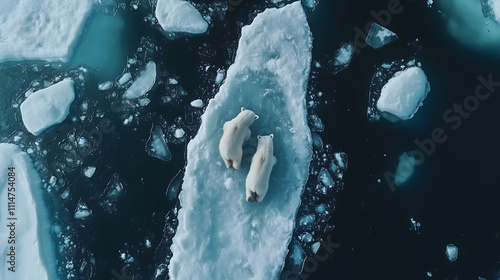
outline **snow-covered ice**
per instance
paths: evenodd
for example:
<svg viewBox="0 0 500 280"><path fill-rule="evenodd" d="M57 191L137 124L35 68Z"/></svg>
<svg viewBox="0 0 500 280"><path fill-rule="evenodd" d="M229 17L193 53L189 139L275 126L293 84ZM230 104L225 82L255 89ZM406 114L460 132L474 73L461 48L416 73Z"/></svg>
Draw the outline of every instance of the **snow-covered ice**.
<svg viewBox="0 0 500 280"><path fill-rule="evenodd" d="M404 152L399 158L399 162L396 171L395 175L394 182L396 186L399 186L403 184L414 174L415 168L416 165L420 164L419 160L415 157L411 155L406 152Z"/></svg>
<svg viewBox="0 0 500 280"><path fill-rule="evenodd" d="M77 219L83 219L89 217L92 213L92 211L81 199L78 203L74 213L74 218Z"/></svg>
<svg viewBox="0 0 500 280"><path fill-rule="evenodd" d="M446 250L445 252L448 259L452 262L456 260L457 260L458 256L458 249L455 245L451 244L449 244L446 246Z"/></svg>
<svg viewBox="0 0 500 280"><path fill-rule="evenodd" d="M279 275L286 257L295 222L295 216L308 175L312 152L311 134L307 124L305 96L310 67L312 42L306 16L299 1L279 9L271 8L256 16L252 24L243 28L234 64L228 69L226 80L215 97L210 101L202 118L202 123L197 135L189 142L187 150L187 163L182 189L179 198L181 207L178 212L178 225L171 248L173 254L169 266L170 279L276 279ZM260 117L251 127L253 137L259 134L274 133L274 149L278 162L271 175L269 191L263 203L248 203L245 199L244 184L252 154L245 154L241 171L230 170L225 167L218 150L223 124L237 114L242 106L254 110ZM249 144L254 150L257 142L251 140Z"/></svg>
<svg viewBox="0 0 500 280"><path fill-rule="evenodd" d="M74 86L74 80L67 78L62 81L46 88L35 92L27 97L25 101L20 106L23 123L29 132L36 136L40 135L44 130L56 124L60 123L68 116L70 107L75 97Z"/></svg>
<svg viewBox="0 0 500 280"><path fill-rule="evenodd" d="M40 1L28 0L20 0L16 1L2 1L0 11L0 62L27 60L68 61L84 24L92 9L94 0L83 0L75 1L53 0Z"/></svg>
<svg viewBox="0 0 500 280"><path fill-rule="evenodd" d="M146 147L145 148L147 153L152 157L154 157L164 161L171 161L172 157L171 153L165 140L162 128L159 126L153 126L151 132L150 136L146 143Z"/></svg>
<svg viewBox="0 0 500 280"><path fill-rule="evenodd" d="M188 2L183 0L158 0L155 11L155 15L160 25L168 33L183 33L196 34L205 33L208 27L208 23L203 18L196 8Z"/></svg>
<svg viewBox="0 0 500 280"><path fill-rule="evenodd" d="M18 280L31 279L47 280L52 279L57 279L56 270L55 248L51 235L51 224L44 201L41 180L28 155L20 150L16 145L1 143L0 150L0 198L5 208L0 211L0 219L6 223L0 231L0 252L0 279ZM9 184L8 167L14 167L15 179L15 191L9 189ZM12 217L7 209L7 203L9 197L14 197L8 193L15 194L15 208ZM9 255L11 246L15 246L15 273L8 270L11 265ZM11 232L7 225L11 222L15 222L15 245L7 242ZM18 220L7 220L13 217Z"/></svg>
<svg viewBox="0 0 500 280"><path fill-rule="evenodd" d="M138 98L142 96L148 92L153 86L155 82L156 78L156 65L154 61L150 61L138 75L133 83L125 92L123 96L126 99L133 99Z"/></svg>
<svg viewBox="0 0 500 280"><path fill-rule="evenodd" d="M366 43L375 49L378 49L398 39L398 37L395 33L384 27L376 23L372 23L370 27L369 32L366 39Z"/></svg>
<svg viewBox="0 0 500 280"><path fill-rule="evenodd" d="M419 108L430 90L430 86L424 72L421 68L414 66L398 72L385 84L381 91L381 95L377 102L377 109L383 112L389 113L403 120L406 120L412 118Z"/></svg>

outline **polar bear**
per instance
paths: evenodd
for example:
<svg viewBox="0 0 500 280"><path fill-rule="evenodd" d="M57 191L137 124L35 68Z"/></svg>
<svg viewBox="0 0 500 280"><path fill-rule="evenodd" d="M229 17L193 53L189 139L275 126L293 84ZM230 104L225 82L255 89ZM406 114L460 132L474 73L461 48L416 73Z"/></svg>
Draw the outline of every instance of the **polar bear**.
<svg viewBox="0 0 500 280"><path fill-rule="evenodd" d="M274 166L277 162L276 158L273 154L273 139L274 135L271 134L267 136L257 136L258 143L256 152L252 159L249 172L246 179L246 199L250 202L261 202L265 196L268 190L270 174Z"/></svg>
<svg viewBox="0 0 500 280"><path fill-rule="evenodd" d="M249 139L251 134L249 127L255 120L259 118L253 111L247 110L242 106L240 113L233 119L225 123L223 127L223 134L219 146L219 150L227 168L232 168L236 170L240 169L243 152L243 143Z"/></svg>

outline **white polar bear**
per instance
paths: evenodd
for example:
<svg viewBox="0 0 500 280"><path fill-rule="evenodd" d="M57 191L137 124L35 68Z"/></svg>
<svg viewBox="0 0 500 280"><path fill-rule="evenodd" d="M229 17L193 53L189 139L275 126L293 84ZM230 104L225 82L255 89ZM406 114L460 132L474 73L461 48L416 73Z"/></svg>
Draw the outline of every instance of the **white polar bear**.
<svg viewBox="0 0 500 280"><path fill-rule="evenodd" d="M270 174L274 166L277 162L276 158L273 154L273 137L275 136L271 134L267 136L257 136L258 140L258 144L256 152L252 159L250 169L246 181L246 199L250 202L261 202L265 196L268 190Z"/></svg>
<svg viewBox="0 0 500 280"><path fill-rule="evenodd" d="M227 167L228 168L232 168L236 170L240 170L243 151L243 143L249 139L251 134L249 127L255 120L259 118L252 110L246 110L243 106L240 113L233 119L225 123L223 127L223 134L219 146L220 153Z"/></svg>

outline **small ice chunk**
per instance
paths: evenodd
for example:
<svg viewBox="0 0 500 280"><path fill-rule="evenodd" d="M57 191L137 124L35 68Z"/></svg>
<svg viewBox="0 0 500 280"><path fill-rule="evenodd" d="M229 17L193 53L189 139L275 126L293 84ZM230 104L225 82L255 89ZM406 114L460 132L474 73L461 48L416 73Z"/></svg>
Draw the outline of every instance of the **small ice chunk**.
<svg viewBox="0 0 500 280"><path fill-rule="evenodd" d="M132 75L128 72L124 73L118 80L118 84L121 85L125 84L126 83L132 79Z"/></svg>
<svg viewBox="0 0 500 280"><path fill-rule="evenodd" d="M323 204L319 204L321 205L317 205L316 208L315 207L317 213L321 214L325 213L326 209L325 205Z"/></svg>
<svg viewBox="0 0 500 280"><path fill-rule="evenodd" d="M181 33L198 34L205 33L208 27L208 23L203 18L196 8L188 2L183 0L158 0L155 11L155 15L164 31L171 33Z"/></svg>
<svg viewBox="0 0 500 280"><path fill-rule="evenodd" d="M164 161L169 161L172 159L172 155L164 138L163 132L160 126L154 126L151 131L151 134L149 138L146 143L146 151L149 156L157 158Z"/></svg>
<svg viewBox="0 0 500 280"><path fill-rule="evenodd" d="M418 67L411 67L398 72L382 87L380 98L378 100L376 105L378 110L397 116L399 119L406 120L412 118L422 104L427 95L430 90L430 86L423 70Z"/></svg>
<svg viewBox="0 0 500 280"><path fill-rule="evenodd" d="M320 247L320 242L314 242L316 243L312 244L311 248L313 253L316 254Z"/></svg>
<svg viewBox="0 0 500 280"><path fill-rule="evenodd" d="M354 54L355 49L355 45L351 42L344 45L338 50L334 53L334 63L332 63L336 66L347 66L351 61Z"/></svg>
<svg viewBox="0 0 500 280"><path fill-rule="evenodd" d="M322 168L319 173L318 175L318 179L326 186L330 186L333 185L333 180L330 174L326 168Z"/></svg>
<svg viewBox="0 0 500 280"><path fill-rule="evenodd" d="M125 91L123 97L127 99L133 99L138 98L142 96L148 92L153 86L155 82L156 78L156 66L155 62L151 61L147 63L144 69L140 72L138 76L131 86Z"/></svg>
<svg viewBox="0 0 500 280"><path fill-rule="evenodd" d="M90 210L86 204L81 200L80 200L77 205L74 215L75 219L82 219L86 218L92 214L92 210Z"/></svg>
<svg viewBox="0 0 500 280"><path fill-rule="evenodd" d="M398 37L395 33L384 27L376 23L372 23L370 27L369 32L366 39L367 44L374 48L374 49L378 49L398 39Z"/></svg>
<svg viewBox="0 0 500 280"><path fill-rule="evenodd" d="M446 252L445 250L446 255L451 262L457 260L458 254L458 249L455 245L451 244L448 244L446 247Z"/></svg>
<svg viewBox="0 0 500 280"><path fill-rule="evenodd" d="M108 90L112 88L113 84L113 82L111 81L104 81L106 82L102 82L98 85L98 89L102 91Z"/></svg>
<svg viewBox="0 0 500 280"><path fill-rule="evenodd" d="M179 128L175 130L174 135L175 138L181 138L185 135L185 131L181 128Z"/></svg>
<svg viewBox="0 0 500 280"><path fill-rule="evenodd" d="M415 166L421 163L418 159L411 155L406 152L405 152L400 156L398 165L396 171L394 182L396 186L399 186L405 183L413 174L415 170Z"/></svg>
<svg viewBox="0 0 500 280"><path fill-rule="evenodd" d="M75 93L73 87L74 81L69 78L67 78L58 83L41 90L37 91L32 94L21 104L20 108L23 122L28 131L37 137L46 129L56 124L60 123L68 116L71 103L72 103L75 97Z"/></svg>
<svg viewBox="0 0 500 280"><path fill-rule="evenodd" d="M311 215L306 215L301 217L299 220L299 225L302 226L306 226L310 225L314 222L315 218L315 215L313 214L309 214Z"/></svg>
<svg viewBox="0 0 500 280"><path fill-rule="evenodd" d="M215 84L219 85L220 84L221 84L224 79L225 75L225 71L223 69L219 69L218 71L217 69L217 75L215 80Z"/></svg>
<svg viewBox="0 0 500 280"><path fill-rule="evenodd" d="M198 108L202 108L204 105L202 100L201 99L197 99L193 101L189 104L193 107Z"/></svg>
<svg viewBox="0 0 500 280"><path fill-rule="evenodd" d="M96 167L92 166L90 166L86 168L83 171L84 175L88 178L91 178L94 174L96 170Z"/></svg>

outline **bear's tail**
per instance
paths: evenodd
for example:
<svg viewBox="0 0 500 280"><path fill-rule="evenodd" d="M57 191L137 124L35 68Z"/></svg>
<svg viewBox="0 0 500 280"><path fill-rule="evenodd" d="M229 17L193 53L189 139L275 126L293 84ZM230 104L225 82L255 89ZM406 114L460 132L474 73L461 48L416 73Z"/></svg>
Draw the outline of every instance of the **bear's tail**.
<svg viewBox="0 0 500 280"><path fill-rule="evenodd" d="M233 169L234 169L233 162L232 160L228 160L228 166L226 167Z"/></svg>

